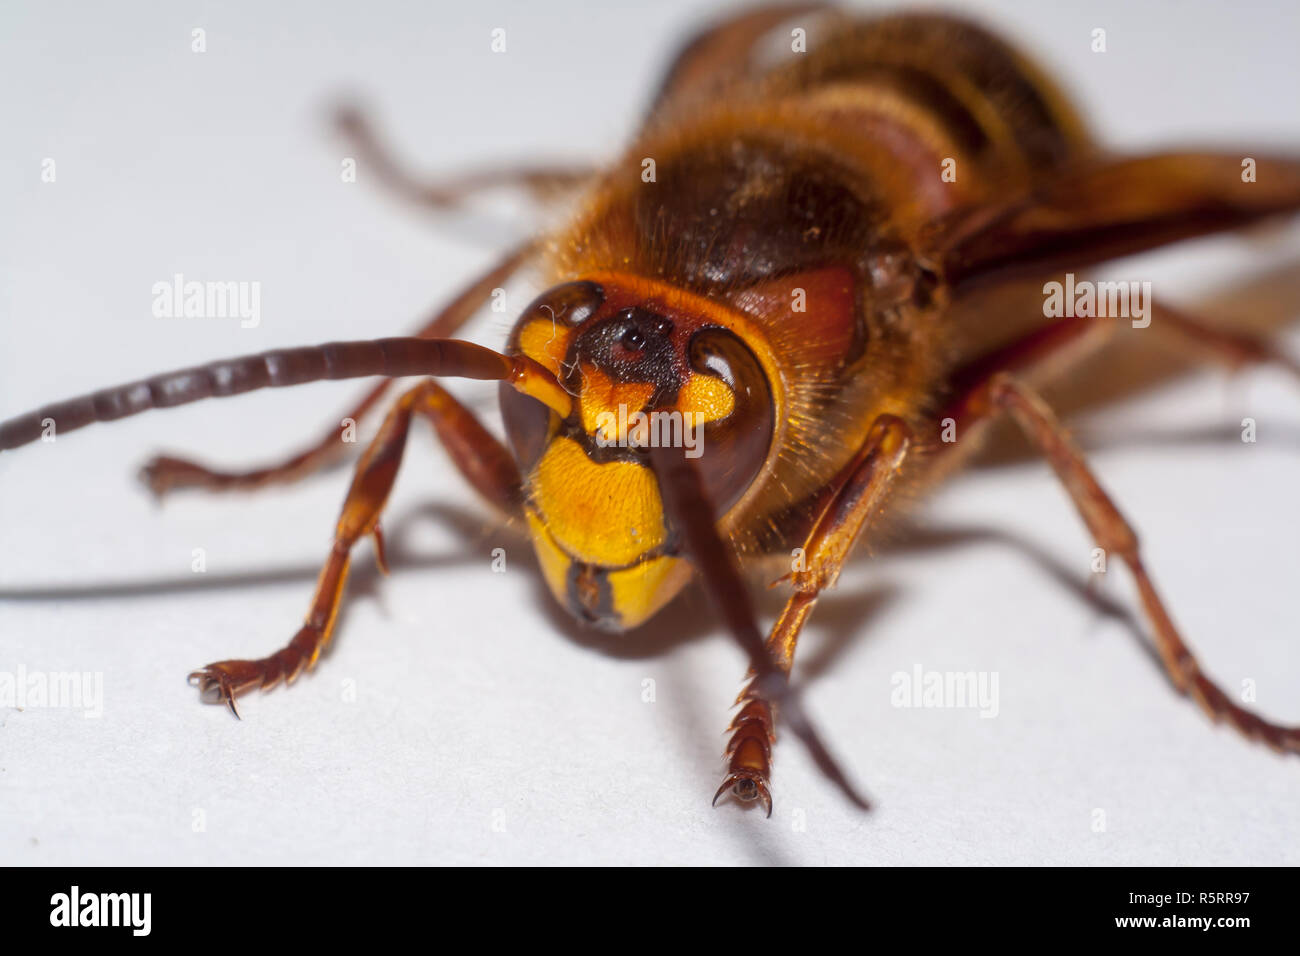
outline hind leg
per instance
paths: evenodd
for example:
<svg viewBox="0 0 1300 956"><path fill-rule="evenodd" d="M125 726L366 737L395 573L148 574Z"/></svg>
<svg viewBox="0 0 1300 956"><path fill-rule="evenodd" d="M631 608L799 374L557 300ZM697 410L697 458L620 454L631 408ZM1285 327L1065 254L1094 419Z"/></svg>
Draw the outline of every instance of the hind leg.
<svg viewBox="0 0 1300 956"><path fill-rule="evenodd" d="M1249 739L1261 741L1277 751L1300 752L1300 727L1286 727L1272 722L1239 705L1207 675L1185 642L1155 587L1141 556L1137 535L1096 478L1086 460L1045 402L1037 394L1004 371L997 371L973 387L955 407L959 428L977 426L1008 413L1054 469L1097 545L1124 560L1136 582L1145 614L1152 628L1156 649L1173 684L1179 691L1192 697L1214 721L1226 720Z"/></svg>

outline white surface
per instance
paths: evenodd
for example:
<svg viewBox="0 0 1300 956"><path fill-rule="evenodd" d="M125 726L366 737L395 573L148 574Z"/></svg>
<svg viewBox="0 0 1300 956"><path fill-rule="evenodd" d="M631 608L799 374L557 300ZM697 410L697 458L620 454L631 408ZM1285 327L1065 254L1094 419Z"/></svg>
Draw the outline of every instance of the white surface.
<svg viewBox="0 0 1300 956"><path fill-rule="evenodd" d="M102 671L104 716L48 707L0 712L0 859L7 863L1081 863L1300 863L1299 763L1247 744L1176 696L1124 623L1099 616L1027 550L996 541L856 562L815 617L801 652L812 708L841 757L880 805L871 816L853 812L789 739L777 747L774 817L708 805L721 771L722 732L744 663L694 594L628 642L581 634L552 607L523 541L497 529L423 433L413 440L387 522L398 567L377 583L365 548L332 652L294 688L244 698L242 723L198 701L184 674L213 659L266 654L290 637L302 615L348 478L343 471L247 498L178 495L159 511L131 476L147 455L165 448L224 464L259 461L318 434L357 390L349 383L257 395L144 416L0 457L0 670ZM630 129L674 43L694 20L690 4L331 4L282 11L262 3L99 6L7 2L0 13L0 129L0 416L162 369L272 347L403 332L505 244L512 230L447 230L362 183L339 183L342 148L322 123L323 107L341 92L362 94L401 153L421 169L458 169L491 159L611 156ZM1156 578L1210 672L1232 688L1254 678L1263 711L1300 722L1300 644L1295 610L1299 392L1277 372L1249 372L1228 399L1212 373L1127 408L1122 426L1186 428L1258 418L1259 444L1126 445L1094 456L1103 479L1140 528ZM1051 65L1113 140L1133 147L1173 142L1300 146L1295 110L1297 12L1283 4L1104 3L1076 13L1029 3L976 5ZM924 515L937 525L977 525L1025 541L1084 581L1091 544L1044 465L966 476L938 495ZM151 284L173 275L262 282L264 319L255 331L230 320L160 320L150 316ZM890 674L924 668L999 673L1000 715L891 707ZM1261 249L1226 239L1144 260L1143 273L1180 293L1259 264ZM499 343L511 316L491 315L475 327L480 341ZM1115 570L1104 590L1133 607L1130 582ZM489 30L507 27L508 53L489 53ZM1107 28L1109 53L1088 52L1094 26ZM207 28L208 53L190 53L190 29ZM508 548L509 572L490 572L494 546ZM39 182L43 157L57 160L57 183ZM1294 229L1269 254L1297 255ZM189 571L196 547L207 550L206 575ZM1092 832L1094 808L1106 811L1106 832ZM656 702L642 702L644 679L656 680Z"/></svg>

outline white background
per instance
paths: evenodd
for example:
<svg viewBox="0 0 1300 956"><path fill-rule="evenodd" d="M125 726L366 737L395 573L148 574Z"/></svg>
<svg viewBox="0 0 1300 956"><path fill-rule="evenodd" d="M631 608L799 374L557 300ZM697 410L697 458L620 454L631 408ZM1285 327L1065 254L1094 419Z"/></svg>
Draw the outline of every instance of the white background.
<svg viewBox="0 0 1300 956"><path fill-rule="evenodd" d="M0 456L0 669L103 672L104 716L54 709L0 710L0 859L9 864L223 863L1300 863L1300 766L1213 725L1169 687L1132 626L1081 600L1091 542L1044 464L971 472L940 492L921 515L931 526L988 530L962 546L887 553L855 562L815 616L800 654L810 705L839 755L879 804L869 816L853 811L789 739L777 745L774 818L730 806L711 809L725 724L745 663L692 592L643 631L619 640L581 632L551 605L525 542L499 528L423 432L413 439L387 519L395 574L380 581L364 545L332 652L294 688L243 698L243 722L199 701L184 675L211 660L268 654L292 636L304 611L348 478L344 470L245 498L180 494L157 509L132 474L149 453L167 449L222 464L258 463L320 435L358 390L352 382L255 395L134 418ZM363 97L402 157L431 173L494 161L611 158L632 129L668 55L699 15L693 3L4 4L0 20L0 416L165 369L265 348L403 333L531 224L521 216L449 224L339 174L344 148L324 119L340 95ZM1095 467L1143 534L1149 566L1207 668L1233 690L1253 678L1265 713L1300 722L1296 541L1300 391L1278 371L1187 378L1107 417ZM1282 3L974 4L1056 71L1109 141L1127 147L1212 143L1236 153L1300 147L1296 7ZM1295 228L1271 237L1194 243L1117 270L1194 304L1202 291L1300 256ZM178 271L191 278L262 282L262 323L153 318L150 286ZM928 670L997 672L1000 714L892 708L890 676L919 664ZM1119 441L1124 435L1235 426L1247 414L1259 421L1259 443ZM1103 595L1134 608L1130 580L1117 567L1100 583ZM511 316L486 315L473 336L498 345ZM492 389L457 388L491 416ZM509 52L493 56L488 32L505 26ZM490 550L507 548L508 573L491 573ZM192 28L207 29L207 53L190 52ZM1096 26L1107 29L1107 53L1088 49ZM39 181L43 158L56 159L57 182ZM208 572L190 572L192 549L202 547ZM512 285L516 309L536 290Z"/></svg>

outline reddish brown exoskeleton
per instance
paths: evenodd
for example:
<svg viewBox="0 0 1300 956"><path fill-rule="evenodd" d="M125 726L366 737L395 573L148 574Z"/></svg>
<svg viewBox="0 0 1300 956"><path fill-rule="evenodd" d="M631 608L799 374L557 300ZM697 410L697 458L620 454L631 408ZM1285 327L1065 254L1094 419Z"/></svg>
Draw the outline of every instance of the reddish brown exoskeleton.
<svg viewBox="0 0 1300 956"><path fill-rule="evenodd" d="M1246 177L1241 156L1192 152L1120 157L1101 150L1070 106L1036 67L996 37L964 21L925 14L864 18L799 4L745 12L697 36L674 60L643 130L621 159L602 171L516 170L427 189L410 180L378 150L360 118L346 117L366 161L397 188L444 207L480 188L505 183L581 191L567 225L509 254L414 336L279 351L183 370L50 406L0 424L0 450L36 441L47 418L61 431L206 398L332 378L429 376L398 399L358 464L306 621L286 647L264 659L219 661L190 675L204 692L234 706L238 693L292 679L313 664L331 635L355 543L371 535L384 562L379 522L414 418L430 422L461 472L497 507L526 521L550 590L577 618L613 632L642 625L694 579L711 595L727 629L749 653L753 671L731 725L723 793L770 805L770 770L777 710L851 799L863 805L803 716L787 681L801 629L856 543L876 526L893 493L930 487L973 453L990 423L1010 416L1052 465L1097 543L1133 572L1159 653L1174 684L1208 712L1278 750L1300 751L1300 730L1278 726L1240 707L1202 672L1156 592L1131 529L1032 384L1049 372L1058 377L1113 330L1114 319L992 312L971 315L973 290L1056 273L1300 210L1300 159L1253 157ZM157 458L145 468L152 489L246 489L305 476L345 448L336 433L284 462L251 472L226 473L176 458ZM490 293L526 263L540 267L552 286L524 311L501 353L451 338ZM1151 335L1189 338L1230 361L1286 361L1269 343L1162 308ZM500 443L436 380L445 376L498 380L509 446ZM787 570L788 602L764 641L747 592L749 573L769 576L774 559ZM792 18L822 26L808 51L778 56L764 39ZM378 383L349 417L375 409L389 384Z"/></svg>

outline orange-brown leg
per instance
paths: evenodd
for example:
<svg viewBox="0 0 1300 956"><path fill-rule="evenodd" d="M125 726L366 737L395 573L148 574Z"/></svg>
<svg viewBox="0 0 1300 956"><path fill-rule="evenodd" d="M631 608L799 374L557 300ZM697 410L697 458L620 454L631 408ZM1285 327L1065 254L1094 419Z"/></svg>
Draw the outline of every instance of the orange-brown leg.
<svg viewBox="0 0 1300 956"><path fill-rule="evenodd" d="M521 188L542 201L572 189L592 177L594 171L591 167L517 166L484 169L434 182L425 182L407 172L380 142L365 114L353 107L344 107L336 113L336 123L365 167L373 170L381 184L395 194L419 204L442 210L455 208L474 194L499 188Z"/></svg>
<svg viewBox="0 0 1300 956"><path fill-rule="evenodd" d="M362 400L342 416L339 425L332 428L315 443L282 461L246 470L230 471L211 468L188 459L164 455L153 458L141 469L141 478L156 496L161 497L169 491L184 488L199 488L210 491L252 490L276 483L294 482L313 474L340 457L349 446L344 440L350 427L355 429L357 423L381 401L393 384L393 380L383 380L373 387ZM516 272L532 251L532 245L528 244L515 249L495 266L464 289L445 307L435 314L415 335L422 338L447 338L463 326L495 289Z"/></svg>
<svg viewBox="0 0 1300 956"><path fill-rule="evenodd" d="M662 445L650 448L650 462L658 480L666 517L679 534L683 550L693 565L704 589L729 633L749 658L756 685L764 698L779 704L786 727L804 744L818 769L856 806L865 811L871 807L834 758L804 710L797 691L763 639L732 547L716 526L714 508L706 492L701 474L681 447Z"/></svg>
<svg viewBox="0 0 1300 956"><path fill-rule="evenodd" d="M905 432L892 437L898 459L878 476L865 447L851 467L853 475L829 501L804 547L805 570L789 575L796 589L771 633L767 646L775 661L788 675L800 632L823 589L833 583L867 517L874 510L906 453ZM959 396L940 417L954 416L962 436L989 423L1001 406L989 403L995 382L1009 382L1008 371L1032 374L1038 369L1075 361L1108 340L1114 330L1111 322L1070 319L1042 327L958 373ZM1098 487L1076 449L1072 454L1109 510L1107 527L1122 526L1132 544L1130 566L1136 561L1143 603L1156 626L1163 661L1186 676L1182 680L1170 669L1177 687L1193 695L1216 718L1223 715L1249 736L1257 736L1279 749L1299 749L1300 730L1278 727L1235 705L1201 670L1174 627L1139 560L1131 530ZM761 800L770 812L771 747L774 742L774 707L755 690L752 680L737 700L740 709L728 730L732 733L727 749L728 775L715 797L715 801L729 790L742 800ZM1201 346L1212 356L1230 365L1273 362L1293 370L1297 365L1267 340L1220 330L1191 316L1162 306L1158 311L1166 329ZM1073 448L1040 399L1034 401L1047 414L1054 440ZM1022 386L1016 386L1020 394L1031 394ZM940 453L958 445L942 445ZM882 484L870 491L877 477Z"/></svg>
<svg viewBox="0 0 1300 956"><path fill-rule="evenodd" d="M1221 328L1184 310L1170 306L1162 301L1157 303L1153 310L1151 328L1174 335L1234 370L1252 364L1276 364L1300 378L1300 361L1282 351L1276 343L1267 338Z"/></svg>
<svg viewBox="0 0 1300 956"><path fill-rule="evenodd" d="M1157 651L1176 689L1194 698L1214 721L1225 719L1249 738L1263 741L1275 750L1300 752L1300 728L1279 726L1236 704L1229 695L1208 678L1181 637L1142 560L1135 532L1097 481L1085 459L1044 401L1035 393L1006 372L996 372L966 395L959 408L961 419L975 425L1005 412L1010 414L1053 467L1098 546L1121 557L1136 580L1143 608L1152 626Z"/></svg>
<svg viewBox="0 0 1300 956"><path fill-rule="evenodd" d="M821 593L835 585L843 564L871 516L878 511L911 446L911 432L906 423L892 415L883 415L875 421L862 448L846 469L843 483L821 512L787 578L795 589L767 639L768 653L784 675L790 673L798 638ZM727 729L731 735L724 755L727 760L727 776L714 797L714 803L729 790L743 801L760 800L771 815L770 783L775 707L752 676L736 701L740 709Z"/></svg>
<svg viewBox="0 0 1300 956"><path fill-rule="evenodd" d="M430 419L457 467L494 505L511 514L518 508L521 480L512 456L469 412L438 384L428 380L401 396L358 464L338 522L332 547L324 566L306 619L289 644L269 657L255 660L227 660L213 663L189 675L205 697L225 701L238 717L235 696L254 687L269 688L282 680L290 683L305 669L310 669L330 639L349 569L352 547L363 537L373 534L380 568L387 571L379 520L401 462L412 416L418 414Z"/></svg>

